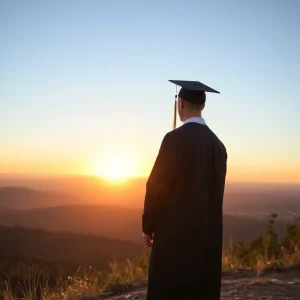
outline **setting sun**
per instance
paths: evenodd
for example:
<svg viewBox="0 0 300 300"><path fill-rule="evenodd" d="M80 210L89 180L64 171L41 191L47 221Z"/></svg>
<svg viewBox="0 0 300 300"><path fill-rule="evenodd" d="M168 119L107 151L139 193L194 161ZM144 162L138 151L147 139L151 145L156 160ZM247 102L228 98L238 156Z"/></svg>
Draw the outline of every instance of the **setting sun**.
<svg viewBox="0 0 300 300"><path fill-rule="evenodd" d="M119 153L111 152L106 155L104 155L100 158L96 159L96 161L93 167L93 174L104 177L110 180L114 181L118 181L126 179L133 176L136 176L137 172L137 162L130 156L124 153Z"/></svg>

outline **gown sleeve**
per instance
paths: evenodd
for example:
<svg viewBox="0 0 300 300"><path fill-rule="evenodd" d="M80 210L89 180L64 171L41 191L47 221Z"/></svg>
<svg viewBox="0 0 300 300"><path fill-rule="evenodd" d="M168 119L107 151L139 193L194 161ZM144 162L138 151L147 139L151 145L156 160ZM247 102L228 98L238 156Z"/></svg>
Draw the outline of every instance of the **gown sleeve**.
<svg viewBox="0 0 300 300"><path fill-rule="evenodd" d="M173 168L175 164L174 161L174 145L172 145L170 136L171 135L167 134L162 141L160 149L146 185L146 193L144 201L144 208L142 218L142 230L145 234L150 235L154 233L160 218L163 208L164 204L165 196L170 186L172 178Z"/></svg>

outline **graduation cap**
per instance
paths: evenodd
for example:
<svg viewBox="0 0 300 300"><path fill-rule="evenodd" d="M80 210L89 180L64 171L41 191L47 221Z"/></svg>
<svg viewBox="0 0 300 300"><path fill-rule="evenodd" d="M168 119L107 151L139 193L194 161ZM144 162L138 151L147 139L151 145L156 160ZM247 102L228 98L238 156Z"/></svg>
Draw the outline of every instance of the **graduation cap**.
<svg viewBox="0 0 300 300"><path fill-rule="evenodd" d="M184 100L194 104L204 104L206 100L206 96L205 92L217 93L221 93L204 84L198 81L194 81L174 80L168 80L172 83L176 85L176 91L174 108L174 112L173 129L177 128L176 127L177 104L177 87L177 86L181 86L181 88L178 94L178 98L179 97Z"/></svg>

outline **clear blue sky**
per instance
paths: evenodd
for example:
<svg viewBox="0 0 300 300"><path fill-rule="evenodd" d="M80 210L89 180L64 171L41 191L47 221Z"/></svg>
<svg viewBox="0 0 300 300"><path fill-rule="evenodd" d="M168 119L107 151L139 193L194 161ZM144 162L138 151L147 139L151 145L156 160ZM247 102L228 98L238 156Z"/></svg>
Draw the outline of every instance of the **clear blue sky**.
<svg viewBox="0 0 300 300"><path fill-rule="evenodd" d="M32 1L0 0L0 165L6 165L0 172L15 171L18 163L24 164L38 160L48 160L56 164L72 165L76 159L84 162L86 157L95 152L116 147L121 149L129 144L142 154L142 161L152 163L164 134L171 129L175 89L168 79L198 80L220 91L220 95L207 95L207 105L203 117L224 143L228 150L230 171L233 179L254 179L262 172L269 170L271 180L295 180L300 182L300 124L300 1L295 1L124 1ZM34 167L44 169L42 164ZM26 171L34 171L27 167Z"/></svg>

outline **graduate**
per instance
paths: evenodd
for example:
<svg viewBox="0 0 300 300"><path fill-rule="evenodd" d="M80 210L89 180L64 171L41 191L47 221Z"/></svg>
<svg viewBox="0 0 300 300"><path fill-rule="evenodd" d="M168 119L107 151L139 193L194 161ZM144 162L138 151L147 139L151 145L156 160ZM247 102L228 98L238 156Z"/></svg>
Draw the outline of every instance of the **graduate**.
<svg viewBox="0 0 300 300"><path fill-rule="evenodd" d="M222 264L223 214L223 199L227 165L227 152L224 145L206 123L202 116L206 101L206 92L219 93L219 92L197 81L189 81L169 80L181 89L175 97L174 119L173 130L165 135L162 142L152 170L147 182L142 219L142 228L146 245L152 247L149 267L147 300L186 299L220 300ZM184 124L176 129L176 111Z"/></svg>

